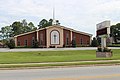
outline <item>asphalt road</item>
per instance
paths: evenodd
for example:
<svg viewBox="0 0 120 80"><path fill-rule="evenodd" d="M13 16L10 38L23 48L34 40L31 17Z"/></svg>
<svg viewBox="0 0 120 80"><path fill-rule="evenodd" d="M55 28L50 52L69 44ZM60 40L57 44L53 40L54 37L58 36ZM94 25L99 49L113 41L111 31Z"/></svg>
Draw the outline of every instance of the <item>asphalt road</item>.
<svg viewBox="0 0 120 80"><path fill-rule="evenodd" d="M60 51L67 50L96 50L98 48L94 47L77 47L75 48L18 48L14 49L4 48L0 48L0 52L21 52L34 51L57 51L62 50ZM108 47L111 49L120 49L120 47Z"/></svg>
<svg viewBox="0 0 120 80"><path fill-rule="evenodd" d="M120 80L120 66L93 66L91 67L79 67L63 68L57 68L41 69L30 69L24 70L26 69L22 70L0 70L0 80Z"/></svg>

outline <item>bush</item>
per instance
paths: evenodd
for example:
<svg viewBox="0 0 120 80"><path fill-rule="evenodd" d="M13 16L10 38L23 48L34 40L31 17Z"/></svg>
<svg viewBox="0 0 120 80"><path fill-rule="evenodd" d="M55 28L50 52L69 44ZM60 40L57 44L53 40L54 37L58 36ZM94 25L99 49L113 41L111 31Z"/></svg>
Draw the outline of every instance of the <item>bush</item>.
<svg viewBox="0 0 120 80"><path fill-rule="evenodd" d="M34 46L32 47L37 48L39 47L39 43L36 39Z"/></svg>
<svg viewBox="0 0 120 80"><path fill-rule="evenodd" d="M102 52L102 48L100 47L98 47L97 50L98 52Z"/></svg>
<svg viewBox="0 0 120 80"><path fill-rule="evenodd" d="M102 50L105 52L111 52L111 49L108 49L107 47Z"/></svg>
<svg viewBox="0 0 120 80"><path fill-rule="evenodd" d="M76 47L76 42L73 38L72 43L72 47Z"/></svg>
<svg viewBox="0 0 120 80"><path fill-rule="evenodd" d="M108 47L103 48L103 51L101 47L98 47L97 50L99 52L112 52L111 49L106 48Z"/></svg>
<svg viewBox="0 0 120 80"><path fill-rule="evenodd" d="M99 45L97 39L94 37L91 44L92 47L97 47Z"/></svg>
<svg viewBox="0 0 120 80"><path fill-rule="evenodd" d="M15 47L15 43L14 39L9 39L6 44L10 49L16 48Z"/></svg>

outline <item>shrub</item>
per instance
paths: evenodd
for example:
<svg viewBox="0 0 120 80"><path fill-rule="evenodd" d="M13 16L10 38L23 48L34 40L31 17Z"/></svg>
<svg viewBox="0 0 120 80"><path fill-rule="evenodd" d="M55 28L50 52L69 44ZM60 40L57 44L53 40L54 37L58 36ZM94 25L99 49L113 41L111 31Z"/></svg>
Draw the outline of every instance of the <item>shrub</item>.
<svg viewBox="0 0 120 80"><path fill-rule="evenodd" d="M14 39L9 39L6 44L10 49L16 48L15 47L15 43Z"/></svg>
<svg viewBox="0 0 120 80"><path fill-rule="evenodd" d="M76 47L76 42L73 38L72 43L72 47Z"/></svg>
<svg viewBox="0 0 120 80"><path fill-rule="evenodd" d="M32 47L37 48L39 47L39 43L36 39L34 46Z"/></svg>
<svg viewBox="0 0 120 80"><path fill-rule="evenodd" d="M103 51L101 47L98 47L97 50L99 52L112 52L111 49L106 48L108 47L103 48Z"/></svg>
<svg viewBox="0 0 120 80"><path fill-rule="evenodd" d="M91 44L92 47L97 47L99 45L97 39L94 37Z"/></svg>

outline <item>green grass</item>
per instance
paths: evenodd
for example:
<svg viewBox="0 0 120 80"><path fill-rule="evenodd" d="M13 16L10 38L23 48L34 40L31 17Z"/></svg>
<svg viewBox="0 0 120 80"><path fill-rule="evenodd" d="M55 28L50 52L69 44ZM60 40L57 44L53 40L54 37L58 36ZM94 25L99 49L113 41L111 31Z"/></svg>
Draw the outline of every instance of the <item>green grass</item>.
<svg viewBox="0 0 120 80"><path fill-rule="evenodd" d="M111 58L96 58L96 51L94 50L81 50L73 51L69 50L71 51L48 51L32 52L0 52L0 64L7 64L22 63L31 63L46 62L63 62L72 61L76 61L91 60L107 60L120 59L120 50L112 50L113 52L113 57Z"/></svg>

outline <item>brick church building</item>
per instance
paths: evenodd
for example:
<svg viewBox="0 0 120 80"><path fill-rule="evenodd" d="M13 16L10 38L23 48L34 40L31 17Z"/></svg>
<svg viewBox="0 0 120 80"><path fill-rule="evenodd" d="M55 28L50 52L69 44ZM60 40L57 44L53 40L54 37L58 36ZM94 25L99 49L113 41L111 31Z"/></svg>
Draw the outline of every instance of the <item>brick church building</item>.
<svg viewBox="0 0 120 80"><path fill-rule="evenodd" d="M30 32L18 35L17 35L13 38L15 38L15 46L18 47L32 47L34 46L36 41L38 42L38 46L41 47L49 48L50 47L68 47L72 46L72 40L74 40L76 44L76 46L89 46L91 44L91 40L92 34L87 33L79 31L73 30L73 29L62 26L56 25L52 25L54 26L50 26L43 28L39 29L35 31Z"/></svg>

